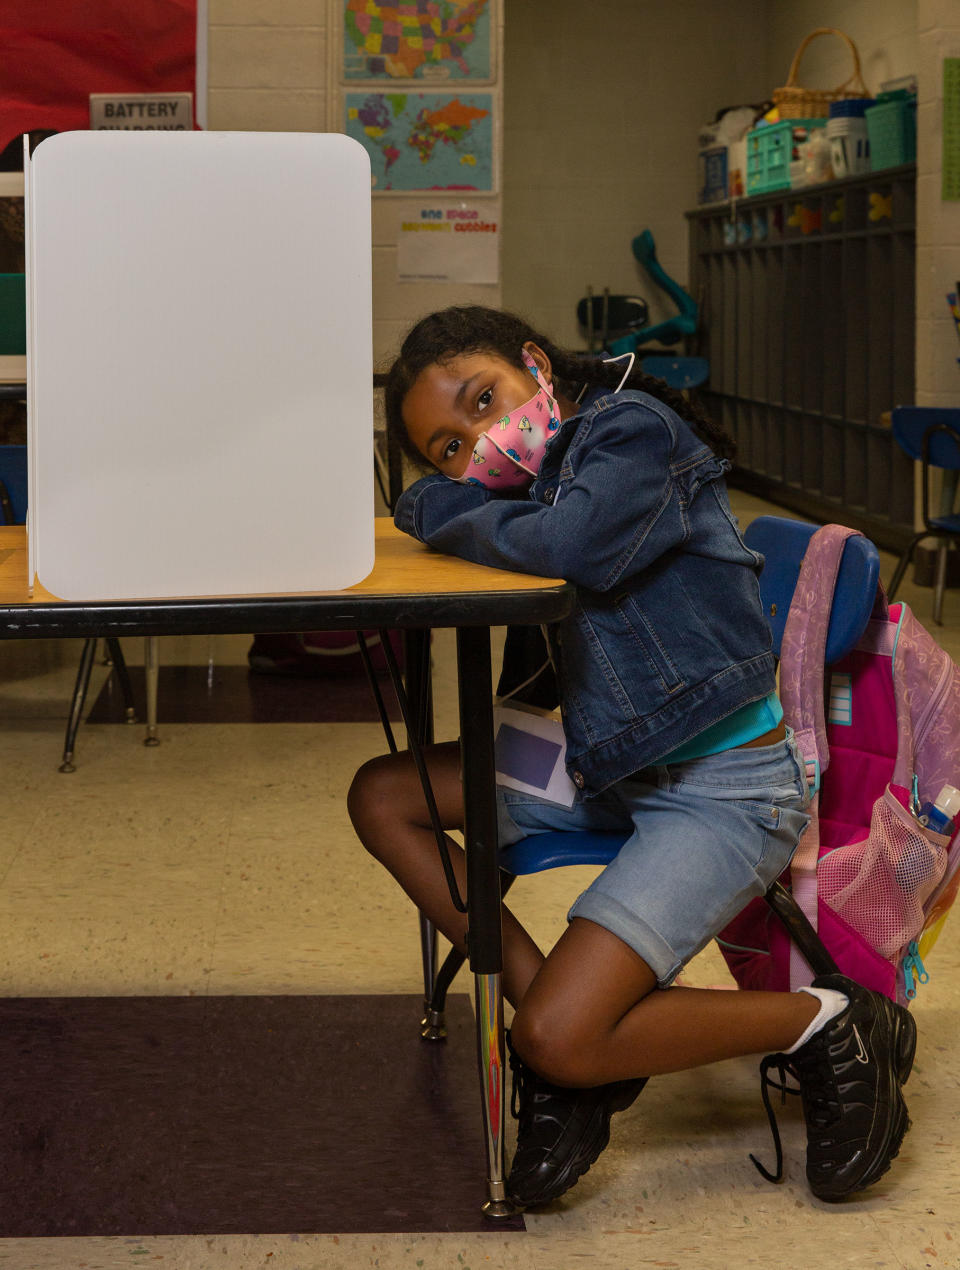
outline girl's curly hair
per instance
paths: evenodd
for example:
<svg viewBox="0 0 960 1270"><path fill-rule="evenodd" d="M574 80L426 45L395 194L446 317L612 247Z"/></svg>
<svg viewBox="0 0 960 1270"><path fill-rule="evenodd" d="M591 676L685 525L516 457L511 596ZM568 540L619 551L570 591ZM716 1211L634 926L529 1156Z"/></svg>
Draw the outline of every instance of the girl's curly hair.
<svg viewBox="0 0 960 1270"><path fill-rule="evenodd" d="M386 375L385 406L387 425L406 455L421 466L425 460L411 442L402 415L403 400L421 373L430 365L443 363L466 353L491 352L524 370L521 352L524 343L533 342L548 355L558 392L575 399L584 387L616 389L622 376L622 364L561 349L515 314L479 306L454 306L425 317L414 326L404 340L399 355ZM623 387L641 390L655 396L691 425L696 434L722 458L733 459L736 449L733 439L693 402L660 380L647 375L636 364Z"/></svg>

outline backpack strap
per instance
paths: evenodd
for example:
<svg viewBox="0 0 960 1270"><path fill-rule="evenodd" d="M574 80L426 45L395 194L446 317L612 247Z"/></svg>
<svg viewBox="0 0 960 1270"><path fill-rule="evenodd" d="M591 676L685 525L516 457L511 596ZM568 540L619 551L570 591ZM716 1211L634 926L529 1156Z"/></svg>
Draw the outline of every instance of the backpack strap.
<svg viewBox="0 0 960 1270"><path fill-rule="evenodd" d="M793 729L814 792L808 811L811 819L790 864L792 894L815 930L818 923L817 872L820 844L818 809L820 777L830 763L824 711L824 663L827 635L837 577L846 539L858 532L840 525L826 525L813 534L806 549L786 621L781 647L780 692L786 723ZM813 973L795 944L790 945L790 989L812 982Z"/></svg>
<svg viewBox="0 0 960 1270"><path fill-rule="evenodd" d="M822 771L826 771L829 761L829 749L826 737L823 692L824 664L827 636L837 576L846 540L858 532L845 526L827 525L816 531L810 539L802 563L785 625L781 646L780 693L787 721L796 733L805 759L816 758Z"/></svg>

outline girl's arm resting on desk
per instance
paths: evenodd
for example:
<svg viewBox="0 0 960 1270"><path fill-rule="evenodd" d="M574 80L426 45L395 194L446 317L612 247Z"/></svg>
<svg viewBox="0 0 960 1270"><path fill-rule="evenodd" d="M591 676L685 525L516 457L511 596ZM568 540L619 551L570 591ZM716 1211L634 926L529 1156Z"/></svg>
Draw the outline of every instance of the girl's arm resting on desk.
<svg viewBox="0 0 960 1270"><path fill-rule="evenodd" d="M653 412L644 412L645 426L638 427L635 408L626 419L616 420L620 411L610 410L603 421L596 420L585 453L571 456L577 474L554 505L493 496L479 485L460 485L439 474L424 478L402 493L394 517L397 527L441 551L490 566L567 580L596 591L607 591L648 565L688 537L687 507L699 485L721 476L726 466L702 446L678 471L671 468L675 438L669 426Z"/></svg>

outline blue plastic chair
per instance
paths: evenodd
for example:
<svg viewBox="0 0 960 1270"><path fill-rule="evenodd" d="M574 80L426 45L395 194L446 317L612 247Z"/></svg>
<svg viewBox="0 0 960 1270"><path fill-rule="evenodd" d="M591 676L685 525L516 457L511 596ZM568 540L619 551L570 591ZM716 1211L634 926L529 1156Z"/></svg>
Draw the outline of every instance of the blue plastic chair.
<svg viewBox="0 0 960 1270"><path fill-rule="evenodd" d="M760 516L751 523L744 535L747 544L766 558L760 577L761 599L772 629L774 652L779 656L785 622L807 544L818 526L772 516ZM841 561L826 643L825 663L837 662L858 643L873 609L879 575L879 556L876 546L862 535L847 539ZM552 831L530 835L500 852L504 894L518 877L570 865L604 866L612 860L624 843L627 835L616 833ZM837 973L834 961L788 891L775 881L764 896L816 973ZM425 1039L440 1039L444 1034L443 1014L446 992L465 959L455 948L448 955L437 974L432 998L427 1005L422 1034Z"/></svg>
<svg viewBox="0 0 960 1270"><path fill-rule="evenodd" d="M761 599L773 636L774 653L779 657L786 620L802 561L810 539L819 526L774 516L759 516L750 524L743 535L747 545L764 556L765 562L759 579ZM875 545L862 535L847 539L839 568L834 603L828 629L824 659L827 666L837 662L855 646L864 630L872 612L879 578L879 554Z"/></svg>
<svg viewBox="0 0 960 1270"><path fill-rule="evenodd" d="M899 559L888 590L888 597L892 601L917 545L925 538L932 537L939 540L933 614L934 623L941 625L943 600L946 578L947 554L949 543L960 538L960 517L952 508L957 482L956 472L960 471L960 409L913 407L897 407L892 413L893 437L908 456L922 464L922 503L921 512L924 529L913 537ZM937 467L945 473L940 515L930 515L930 472Z"/></svg>
<svg viewBox="0 0 960 1270"><path fill-rule="evenodd" d="M26 519L28 481L27 470L27 447L23 445L1 445L0 450L0 524L24 524Z"/></svg>

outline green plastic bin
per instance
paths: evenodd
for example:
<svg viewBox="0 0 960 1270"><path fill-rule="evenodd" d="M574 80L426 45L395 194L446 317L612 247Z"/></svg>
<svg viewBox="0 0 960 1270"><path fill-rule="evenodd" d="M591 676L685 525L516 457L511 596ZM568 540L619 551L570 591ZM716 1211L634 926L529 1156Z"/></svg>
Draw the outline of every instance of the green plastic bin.
<svg viewBox="0 0 960 1270"><path fill-rule="evenodd" d="M823 118L797 118L760 126L747 133L747 195L753 195L791 188L790 165L793 159L795 129L805 129L804 140L811 129L825 127L827 121Z"/></svg>
<svg viewBox="0 0 960 1270"><path fill-rule="evenodd" d="M0 355L23 355L26 351L26 317L25 274L0 274Z"/></svg>
<svg viewBox="0 0 960 1270"><path fill-rule="evenodd" d="M876 104L865 111L870 147L870 161L872 171L916 162L916 96L901 90L888 95L880 95Z"/></svg>

